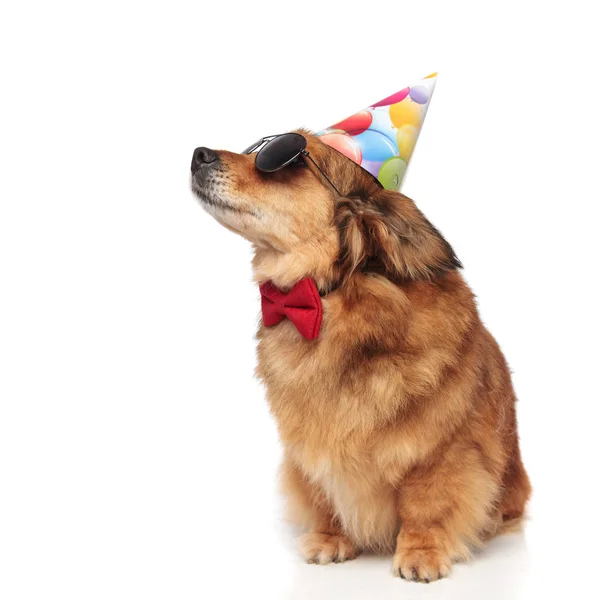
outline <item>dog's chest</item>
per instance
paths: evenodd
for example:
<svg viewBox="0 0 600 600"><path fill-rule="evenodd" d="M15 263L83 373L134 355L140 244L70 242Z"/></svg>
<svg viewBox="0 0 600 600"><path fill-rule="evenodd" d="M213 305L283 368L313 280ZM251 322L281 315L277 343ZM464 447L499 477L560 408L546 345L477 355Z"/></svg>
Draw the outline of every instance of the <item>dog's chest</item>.
<svg viewBox="0 0 600 600"><path fill-rule="evenodd" d="M389 550L393 548L399 525L394 488L380 478L374 470L365 465L359 467L355 464L351 466L327 453L323 453L317 460L304 460L302 468L309 480L320 488L332 507L346 534L363 547L368 547L378 550Z"/></svg>
<svg viewBox="0 0 600 600"><path fill-rule="evenodd" d="M372 403L365 402L373 393L368 375L362 379L358 389L344 385L346 379L342 372L345 350L340 344L330 343L328 337L332 332L325 330L319 342L308 344L297 335L291 323L284 321L275 327L262 331L259 336L258 358L259 362L257 372L265 384L270 407L277 420L282 442L296 464L310 481L320 489L327 499L347 535L361 546L382 550L392 550L399 525L394 488L380 471L379 451L362 429L374 431L377 414Z"/></svg>

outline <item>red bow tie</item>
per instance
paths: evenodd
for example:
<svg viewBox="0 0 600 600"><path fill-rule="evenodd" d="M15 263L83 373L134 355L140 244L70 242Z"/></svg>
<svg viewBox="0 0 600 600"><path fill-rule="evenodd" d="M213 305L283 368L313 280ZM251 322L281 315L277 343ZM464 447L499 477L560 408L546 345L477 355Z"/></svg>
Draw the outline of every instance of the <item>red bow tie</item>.
<svg viewBox="0 0 600 600"><path fill-rule="evenodd" d="M286 317L293 323L302 336L308 340L313 340L317 338L319 333L322 319L322 305L320 296L313 279L307 278L301 280L287 293L281 291L270 282L261 283L260 287L263 321L265 327L270 327L278 323Z"/></svg>

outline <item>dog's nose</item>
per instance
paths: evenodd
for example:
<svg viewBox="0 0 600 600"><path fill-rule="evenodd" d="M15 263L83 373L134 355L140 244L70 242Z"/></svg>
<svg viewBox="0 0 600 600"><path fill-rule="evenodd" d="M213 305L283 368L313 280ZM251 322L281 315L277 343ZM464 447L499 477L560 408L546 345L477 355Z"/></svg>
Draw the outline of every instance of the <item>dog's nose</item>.
<svg viewBox="0 0 600 600"><path fill-rule="evenodd" d="M218 159L218 155L212 150L208 148L204 147L199 147L194 150L191 166L192 173L206 165L216 162Z"/></svg>

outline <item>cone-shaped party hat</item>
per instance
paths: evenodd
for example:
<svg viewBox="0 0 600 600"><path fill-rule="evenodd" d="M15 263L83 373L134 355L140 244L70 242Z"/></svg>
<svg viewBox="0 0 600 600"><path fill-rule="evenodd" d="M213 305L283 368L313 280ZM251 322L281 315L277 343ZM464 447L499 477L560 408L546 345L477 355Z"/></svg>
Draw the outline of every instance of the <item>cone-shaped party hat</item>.
<svg viewBox="0 0 600 600"><path fill-rule="evenodd" d="M374 175L386 189L399 190L424 120L435 85L437 73L433 73L412 86L407 87L340 122L317 133L323 142L340 152Z"/></svg>

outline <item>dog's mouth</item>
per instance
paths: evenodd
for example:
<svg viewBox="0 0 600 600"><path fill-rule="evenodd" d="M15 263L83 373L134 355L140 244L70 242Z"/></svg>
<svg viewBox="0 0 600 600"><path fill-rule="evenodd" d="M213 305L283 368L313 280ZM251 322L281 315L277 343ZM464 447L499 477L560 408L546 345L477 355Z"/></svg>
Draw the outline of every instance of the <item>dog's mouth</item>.
<svg viewBox="0 0 600 600"><path fill-rule="evenodd" d="M259 216L256 211L235 205L227 198L227 179L218 171L207 174L195 173L191 175L191 189L204 207L240 214L248 214L257 217Z"/></svg>

